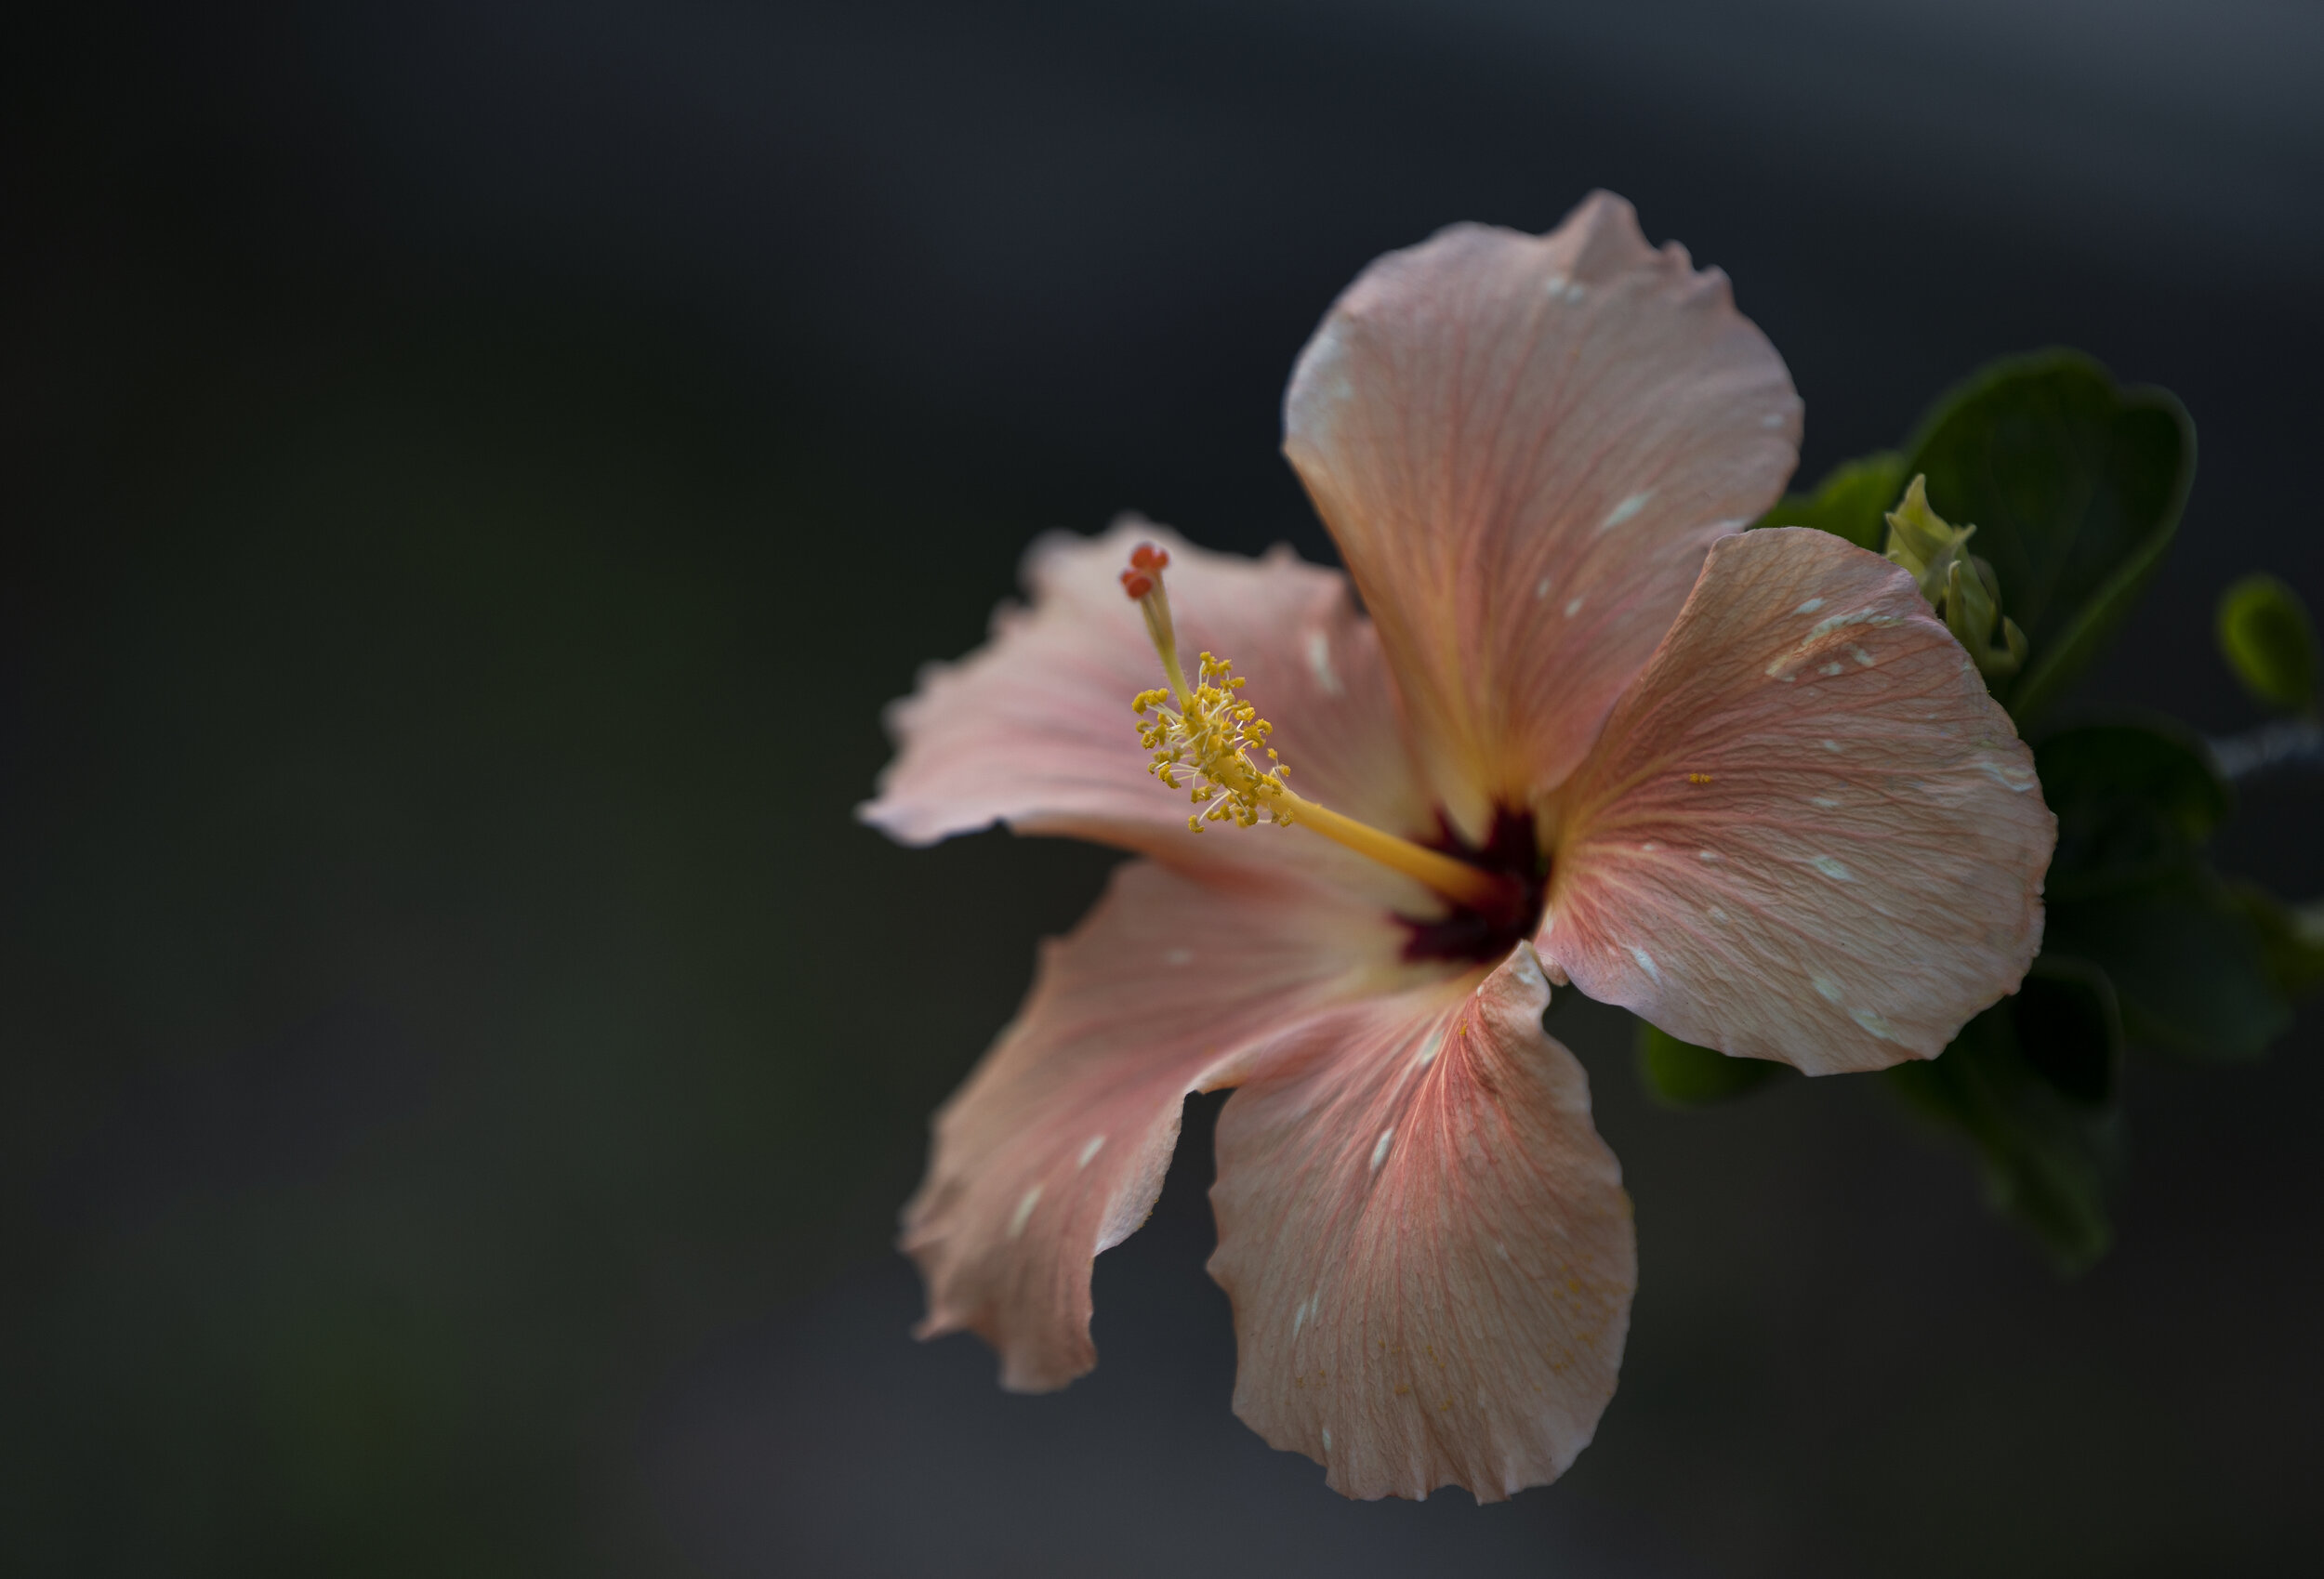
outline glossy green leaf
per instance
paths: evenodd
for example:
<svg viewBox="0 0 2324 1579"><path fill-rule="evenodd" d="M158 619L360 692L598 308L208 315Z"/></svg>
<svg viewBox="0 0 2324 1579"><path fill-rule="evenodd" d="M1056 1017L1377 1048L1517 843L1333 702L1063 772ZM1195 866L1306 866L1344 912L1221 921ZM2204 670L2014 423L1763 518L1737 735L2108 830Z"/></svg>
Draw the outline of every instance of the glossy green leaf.
<svg viewBox="0 0 2324 1579"><path fill-rule="evenodd" d="M2119 1125L2118 1110L2066 1098L2021 1053L2013 1000L2006 1000L1972 1020L1936 1060L1906 1062L1885 1072L1884 1079L1917 1112L1974 1147L1988 1204L2034 1232L2067 1273L2083 1270L2102 1257L2112 1239L2104 1190L2116 1163Z"/></svg>
<svg viewBox="0 0 2324 1579"><path fill-rule="evenodd" d="M1942 400L1908 449L1902 476L1926 475L1929 502L1946 518L1979 528L1973 547L1998 572L2002 607L2030 639L2030 656L2016 676L1993 680L1992 691L2023 724L2039 715L2096 654L2157 567L2175 531L2194 472L2195 433L2184 408L2166 390L2118 387L2102 365L2078 353L2055 350L1995 362Z"/></svg>
<svg viewBox="0 0 2324 1579"><path fill-rule="evenodd" d="M2235 892L2204 869L2193 866L2142 885L2087 898L2053 899L2048 906L2043 946L2046 953L2089 962L2102 969L2116 990L2126 1032L2133 1042L2201 1059L2231 1061L2256 1059L2290 1024L2291 1008L2271 970L2260 929Z"/></svg>
<svg viewBox="0 0 2324 1579"><path fill-rule="evenodd" d="M2230 892L2259 938L2264 968L2277 990L2289 998L2297 997L2324 985L2324 902L2297 907L2286 904L2254 884L2233 884Z"/></svg>
<svg viewBox="0 0 2324 1579"><path fill-rule="evenodd" d="M1904 456L1897 452L1884 451L1842 464L1828 474L1813 493L1787 494L1755 524L1760 527L1800 526L1826 532L1876 553L1883 550L1886 533L1884 513L1894 507L1905 486Z"/></svg>
<svg viewBox="0 0 2324 1579"><path fill-rule="evenodd" d="M1788 1066L1763 1059L1735 1058L1682 1041L1642 1020L1638 1023L1638 1059L1642 1079L1649 1092L1670 1105L1691 1108L1716 1104L1749 1093L1789 1072Z"/></svg>
<svg viewBox="0 0 2324 1579"><path fill-rule="evenodd" d="M2231 796L2201 742L2174 723L2091 725L2053 734L2037 746L2034 757L2045 801L2059 819L2059 837L2046 886L2052 904L2150 883L2185 868L2231 809Z"/></svg>
<svg viewBox="0 0 2324 1579"><path fill-rule="evenodd" d="M2315 705L2317 662L2314 631L2304 606L2291 586L2272 576L2257 573L2237 582L2222 596L2217 617L2218 638L2224 656L2245 688L2262 704L2291 712L2305 711Z"/></svg>

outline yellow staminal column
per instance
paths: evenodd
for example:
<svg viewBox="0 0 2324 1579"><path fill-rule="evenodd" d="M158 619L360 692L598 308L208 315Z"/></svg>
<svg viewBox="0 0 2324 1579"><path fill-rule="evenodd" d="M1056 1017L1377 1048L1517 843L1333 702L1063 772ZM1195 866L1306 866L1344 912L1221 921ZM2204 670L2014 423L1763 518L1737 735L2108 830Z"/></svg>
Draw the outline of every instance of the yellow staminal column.
<svg viewBox="0 0 2324 1579"><path fill-rule="evenodd" d="M1232 663L1203 652L1193 682L1185 675L1161 572L1169 561L1168 552L1142 544L1121 578L1126 594L1139 605L1169 683L1168 688L1141 692L1133 701L1142 742L1154 757L1150 770L1167 787L1187 789L1195 808L1189 828L1199 833L1207 822L1231 821L1246 828L1262 822L1301 825L1494 918L1511 921L1523 895L1516 882L1353 819L1295 794L1284 780L1289 770L1267 743L1273 728L1239 694L1246 681L1232 674ZM1263 768L1250 754L1263 752Z"/></svg>

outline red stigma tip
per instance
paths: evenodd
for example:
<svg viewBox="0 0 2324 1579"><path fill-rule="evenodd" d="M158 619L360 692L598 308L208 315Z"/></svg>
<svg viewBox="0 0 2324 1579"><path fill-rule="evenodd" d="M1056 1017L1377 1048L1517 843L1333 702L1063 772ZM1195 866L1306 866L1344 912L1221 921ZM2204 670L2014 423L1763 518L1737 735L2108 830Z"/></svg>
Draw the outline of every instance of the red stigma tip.
<svg viewBox="0 0 2324 1579"><path fill-rule="evenodd" d="M1169 553L1149 543L1139 545L1130 554L1130 568L1121 572L1120 580L1128 596L1133 600L1142 600L1155 590L1158 574L1169 562Z"/></svg>

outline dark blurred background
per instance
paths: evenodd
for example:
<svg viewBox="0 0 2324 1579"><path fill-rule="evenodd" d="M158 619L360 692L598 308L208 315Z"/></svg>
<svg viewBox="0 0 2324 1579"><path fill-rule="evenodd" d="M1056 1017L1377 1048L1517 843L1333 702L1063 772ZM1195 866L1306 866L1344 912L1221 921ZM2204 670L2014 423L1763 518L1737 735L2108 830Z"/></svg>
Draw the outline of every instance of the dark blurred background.
<svg viewBox="0 0 2324 1579"><path fill-rule="evenodd" d="M1461 217L1543 229L1600 184L1731 276L1808 401L1805 475L1901 437L1929 398L1993 353L2065 342L2184 396L2201 430L2201 469L2174 558L2080 707L2160 706L2216 732L2254 721L2211 648L2211 603L2234 574L2265 565L2324 603L2314 474L2324 349L2324 11L2295 0L1890 0L1074 4L405 4L63 9L13 36L6 62L0 447L0 1540L23 1573L2247 1575L2323 1572L2318 1014L2253 1069L2135 1066L2118 1250L2072 1283L1981 1205L1964 1157L1910 1126L1871 1082L1790 1083L1732 1110L1674 1115L1640 1094L1622 1016L1565 996L1552 1024L1580 1051L1637 1204L1644 1271L1621 1393L1574 1473L1508 1506L1346 1504L1232 1420L1227 1306L1206 1278L1211 1103L1199 1102L1157 1216L1098 1270L1100 1372L1057 1398L1005 1397L973 1340L913 1345L917 1283L887 1243L920 1165L925 1120L1016 1004L1038 938L1074 923L1110 858L996 834L904 853L850 821L886 753L877 712L925 660L973 645L1030 535L1139 507L1217 546L1330 552L1277 450L1281 385L1328 299L1372 257ZM2251 785L2221 861L2300 899L2324 889L2315 779Z"/></svg>

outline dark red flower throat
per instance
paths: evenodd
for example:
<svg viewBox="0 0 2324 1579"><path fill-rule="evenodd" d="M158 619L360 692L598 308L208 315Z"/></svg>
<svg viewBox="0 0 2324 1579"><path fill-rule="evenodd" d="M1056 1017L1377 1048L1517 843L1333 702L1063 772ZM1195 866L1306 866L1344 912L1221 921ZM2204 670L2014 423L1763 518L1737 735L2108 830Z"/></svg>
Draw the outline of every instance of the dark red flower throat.
<svg viewBox="0 0 2324 1579"><path fill-rule="evenodd" d="M1455 960L1497 965L1517 942L1530 939L1538 929L1544 908L1551 860L1538 846L1533 813L1497 807L1491 826L1482 845L1472 845L1461 837L1440 809L1435 835L1416 841L1500 877L1506 901L1486 906L1448 901L1448 914L1434 919L1396 918L1410 932L1401 953L1407 961Z"/></svg>

